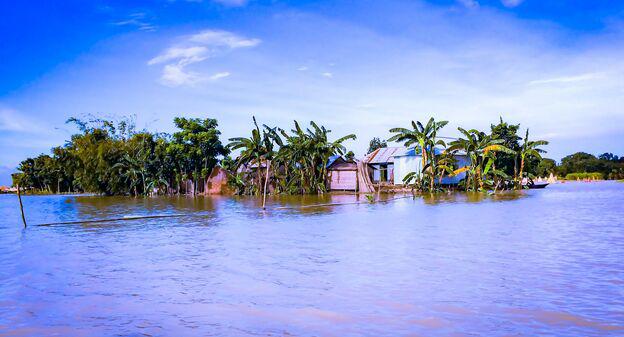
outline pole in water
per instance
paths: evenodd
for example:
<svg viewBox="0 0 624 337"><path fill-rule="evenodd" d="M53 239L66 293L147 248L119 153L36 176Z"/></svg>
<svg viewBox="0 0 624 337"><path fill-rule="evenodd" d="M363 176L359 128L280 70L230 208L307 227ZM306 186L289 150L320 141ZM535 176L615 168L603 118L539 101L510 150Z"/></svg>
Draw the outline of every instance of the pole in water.
<svg viewBox="0 0 624 337"><path fill-rule="evenodd" d="M269 171L271 163L270 159L269 161L268 159L266 162L267 169L266 167L266 176L264 184L263 198L262 205L262 209L265 210L266 210L265 203L266 205L266 200L267 186L269 178Z"/></svg>
<svg viewBox="0 0 624 337"><path fill-rule="evenodd" d="M18 198L20 206L21 216L23 221L24 227L25 229L27 226L27 224L25 218L21 196L20 187L18 183L17 185L17 190Z"/></svg>

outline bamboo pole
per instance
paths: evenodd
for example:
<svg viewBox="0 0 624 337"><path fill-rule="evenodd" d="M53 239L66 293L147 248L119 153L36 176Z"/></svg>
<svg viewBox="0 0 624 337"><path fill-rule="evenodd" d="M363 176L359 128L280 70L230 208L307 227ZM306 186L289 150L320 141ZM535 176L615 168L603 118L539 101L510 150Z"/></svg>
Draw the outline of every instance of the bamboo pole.
<svg viewBox="0 0 624 337"><path fill-rule="evenodd" d="M21 197L21 193L19 184L17 184L17 191L20 208L22 220L23 220L24 228L28 227L27 226L27 225L24 213L22 200Z"/></svg>
<svg viewBox="0 0 624 337"><path fill-rule="evenodd" d="M271 161L269 160L267 160L266 176L264 185L263 200L262 206L263 210L266 210L265 203L266 205L266 198L267 188L269 177L269 173Z"/></svg>

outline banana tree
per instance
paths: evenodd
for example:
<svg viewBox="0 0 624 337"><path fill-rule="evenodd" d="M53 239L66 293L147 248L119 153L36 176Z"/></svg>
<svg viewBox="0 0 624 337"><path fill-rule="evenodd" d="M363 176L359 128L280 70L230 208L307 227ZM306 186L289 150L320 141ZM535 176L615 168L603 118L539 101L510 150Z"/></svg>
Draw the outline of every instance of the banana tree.
<svg viewBox="0 0 624 337"><path fill-rule="evenodd" d="M242 149L237 159L237 169L243 166L248 167L254 163L258 166L256 172L257 185L254 190L254 194L259 194L262 184L262 180L260 167L262 162L262 158L266 154L266 150L263 137L262 136L261 131L256 121L255 117L253 117L254 126L255 126L250 137L249 138L241 137L230 138L228 146L230 150Z"/></svg>
<svg viewBox="0 0 624 337"><path fill-rule="evenodd" d="M473 129L467 131L460 127L457 129L462 133L465 138L460 138L452 142L447 150L451 153L461 150L465 151L466 154L470 160L469 164L455 170L451 175L457 175L466 171L467 175L465 183L466 190L482 191L486 189L486 182L489 188L491 183L486 179L490 173L497 175L500 173L493 169L493 166L495 158L494 153L501 152L512 154L516 152L502 145L503 140L499 139L493 139L492 136L480 131Z"/></svg>
<svg viewBox="0 0 624 337"><path fill-rule="evenodd" d="M387 140L390 141L404 142L405 147L417 146L421 153L422 162L421 166L422 174L418 174L410 175L410 181L417 179L421 180L419 186L425 186L422 181L426 175L429 179L429 187L430 191L434 190L435 177L437 172L436 153L436 147L447 147L443 140L437 140L437 132L449 123L446 121L442 121L436 122L432 116L425 126L419 121L412 121L412 129L402 128L396 128L390 129L390 132L395 134Z"/></svg>
<svg viewBox="0 0 624 337"><path fill-rule="evenodd" d="M525 159L532 157L541 160L541 153L545 153L546 151L538 147L541 146L550 144L548 141L543 140L529 141L529 129L527 129L523 143L520 148L519 152L520 160L519 176L516 182L516 188L522 188L522 182L525 165Z"/></svg>

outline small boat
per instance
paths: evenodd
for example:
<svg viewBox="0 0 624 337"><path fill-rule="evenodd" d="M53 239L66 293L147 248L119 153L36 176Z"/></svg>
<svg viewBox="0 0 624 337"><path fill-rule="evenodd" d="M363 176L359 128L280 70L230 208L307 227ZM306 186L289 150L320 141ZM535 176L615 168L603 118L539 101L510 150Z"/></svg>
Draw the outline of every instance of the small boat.
<svg viewBox="0 0 624 337"><path fill-rule="evenodd" d="M549 183L547 182L534 182L530 184L528 184L529 189L542 189L549 185Z"/></svg>

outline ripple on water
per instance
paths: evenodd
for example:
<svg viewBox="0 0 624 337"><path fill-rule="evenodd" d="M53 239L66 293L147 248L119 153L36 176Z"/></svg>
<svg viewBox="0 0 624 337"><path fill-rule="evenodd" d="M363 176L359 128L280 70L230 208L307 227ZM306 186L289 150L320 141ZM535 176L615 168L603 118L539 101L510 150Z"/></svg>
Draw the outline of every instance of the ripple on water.
<svg viewBox="0 0 624 337"><path fill-rule="evenodd" d="M458 336L491 335L494 330L498 336L619 336L623 334L624 234L624 184L609 183L552 185L545 189L489 196L458 193L422 198L404 198L373 204L352 195L285 197L273 199L267 212L260 212L257 198L111 198L76 196L25 196L24 202L30 224L123 217L127 215L182 214L182 217L21 228L14 196L0 195L0 209L5 219L0 225L0 335L23 336L60 335L226 335L247 336L268 335L291 336Z"/></svg>

